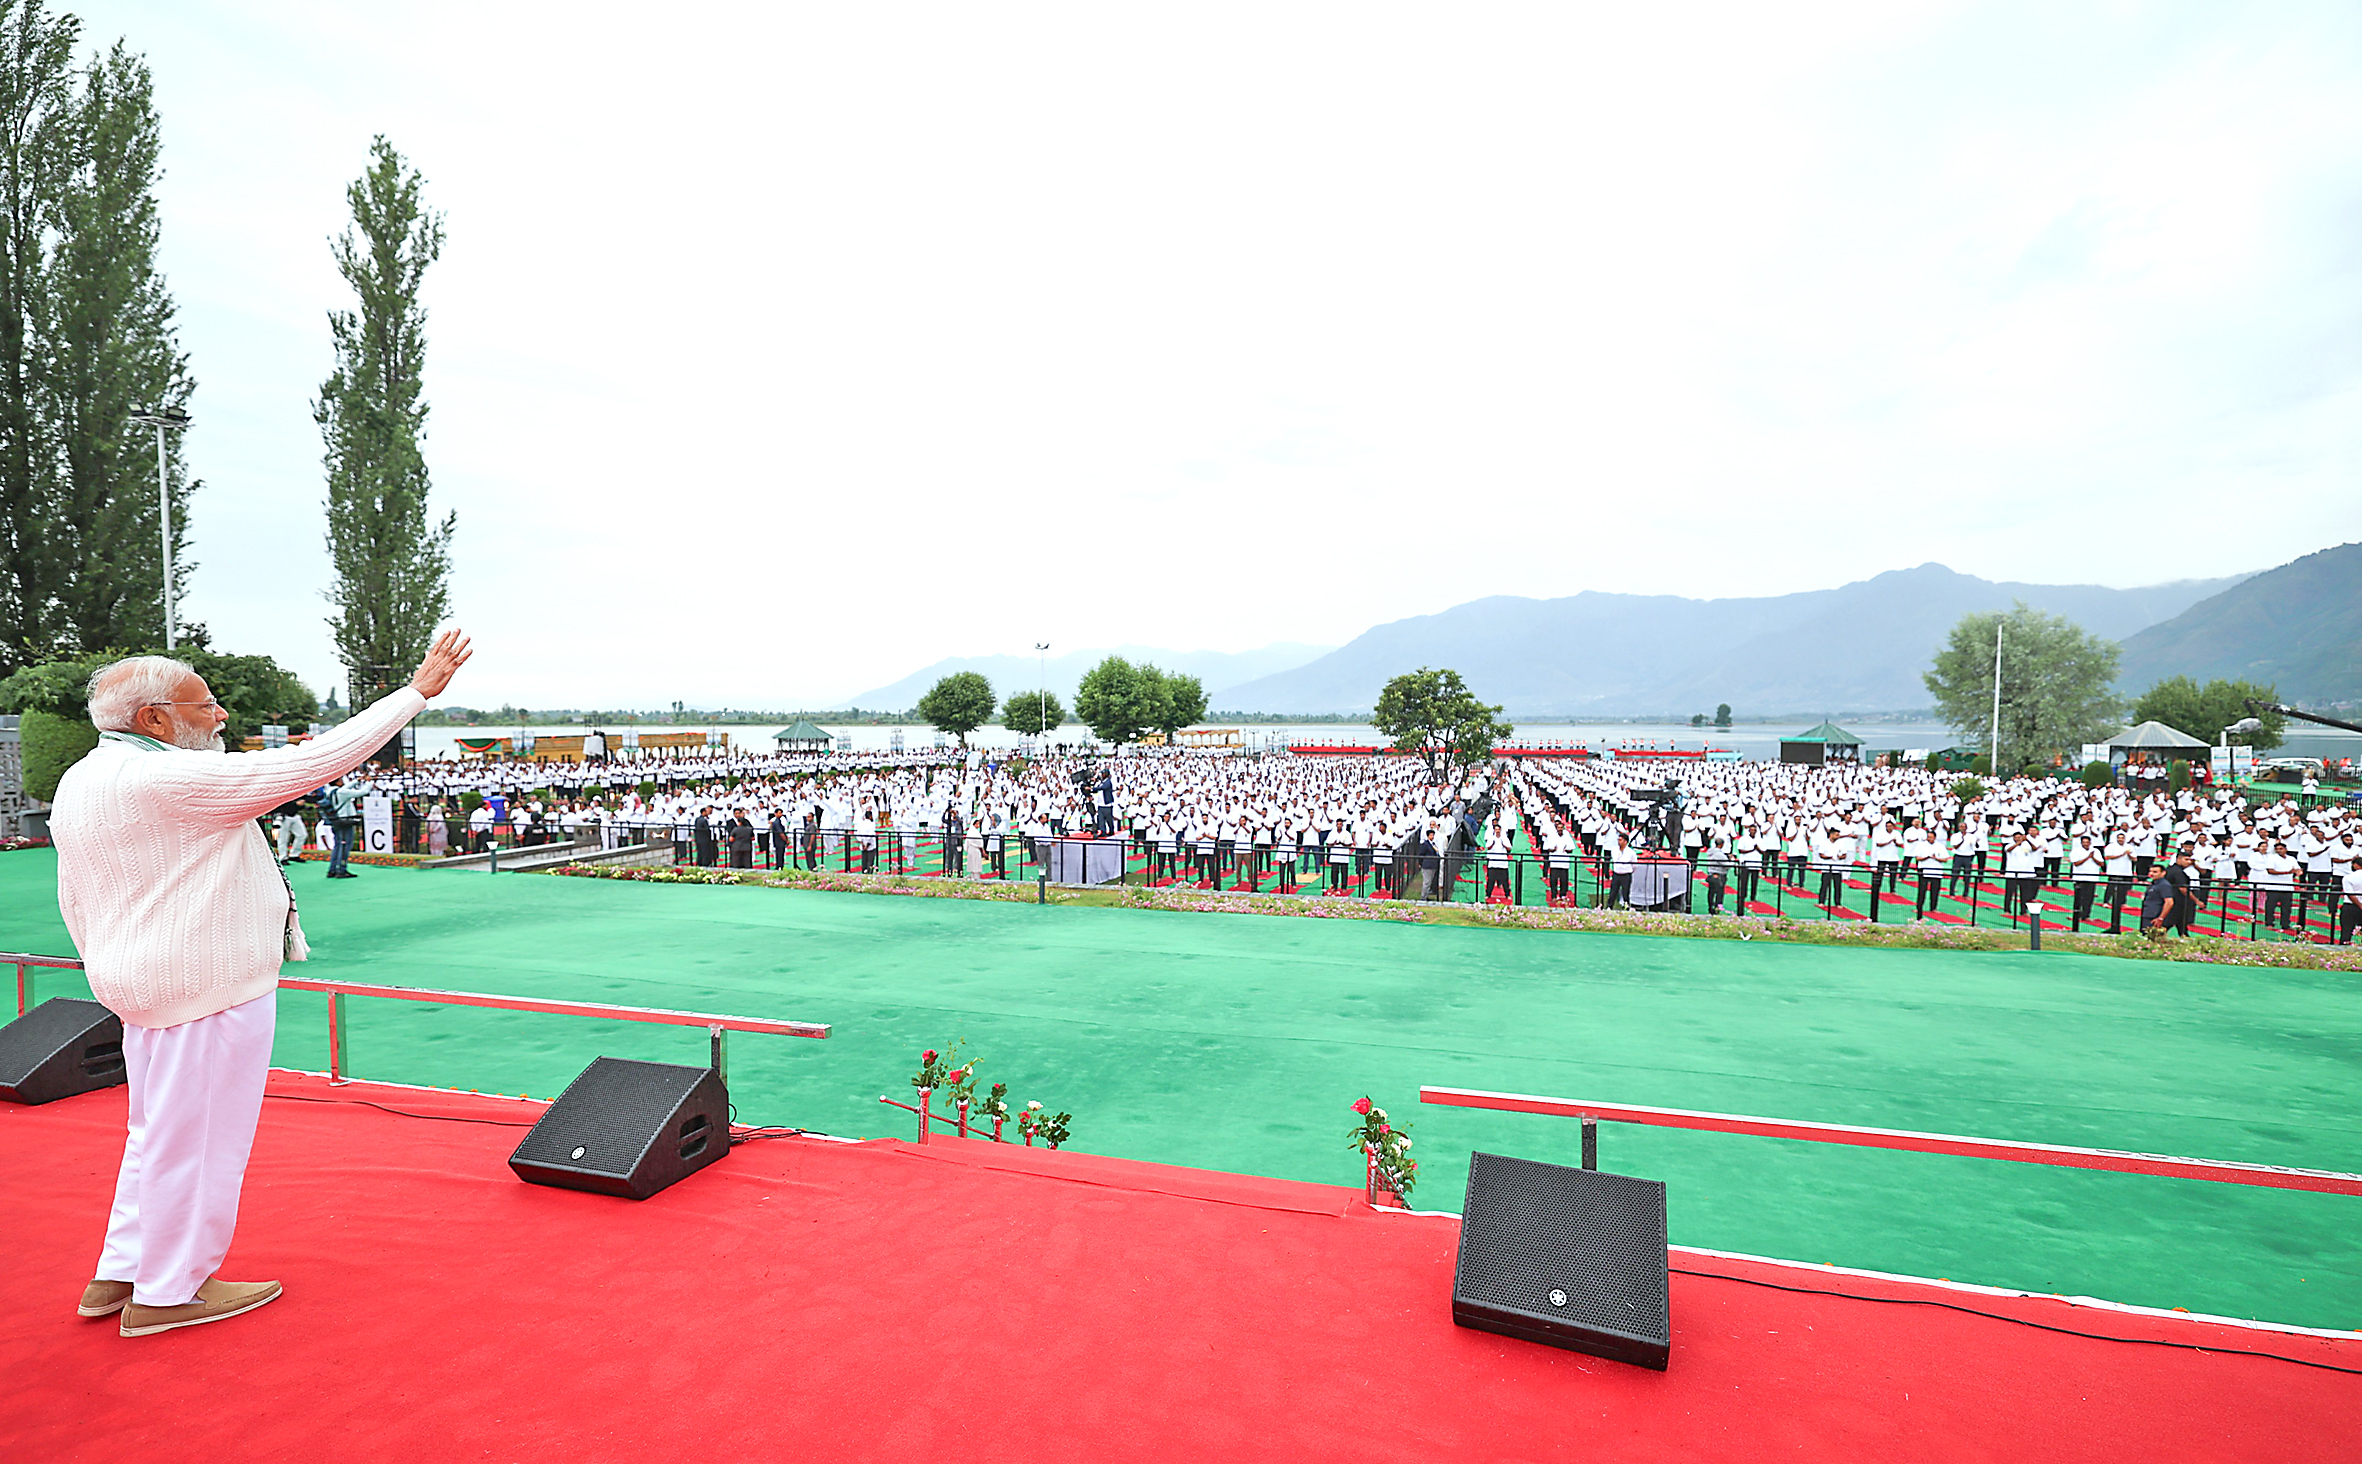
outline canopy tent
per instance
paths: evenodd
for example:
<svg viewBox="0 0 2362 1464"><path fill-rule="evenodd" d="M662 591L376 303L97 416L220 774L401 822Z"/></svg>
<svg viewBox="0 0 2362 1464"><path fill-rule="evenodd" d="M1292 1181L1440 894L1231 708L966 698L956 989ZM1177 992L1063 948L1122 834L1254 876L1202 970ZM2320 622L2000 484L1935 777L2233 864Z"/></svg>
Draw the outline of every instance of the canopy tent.
<svg viewBox="0 0 2362 1464"><path fill-rule="evenodd" d="M1780 761L1784 763L1819 764L1838 762L1859 762L1862 740L1831 722L1825 722L1808 731L1791 737L1783 737L1780 744Z"/></svg>
<svg viewBox="0 0 2362 1464"><path fill-rule="evenodd" d="M774 741L782 751L827 752L832 742L830 734L807 719L800 720L774 734Z"/></svg>
<svg viewBox="0 0 2362 1464"><path fill-rule="evenodd" d="M2115 754L2134 752L2160 753L2169 756L2192 756L2208 751L2209 744L2158 721L2150 720L2127 728L2104 744Z"/></svg>

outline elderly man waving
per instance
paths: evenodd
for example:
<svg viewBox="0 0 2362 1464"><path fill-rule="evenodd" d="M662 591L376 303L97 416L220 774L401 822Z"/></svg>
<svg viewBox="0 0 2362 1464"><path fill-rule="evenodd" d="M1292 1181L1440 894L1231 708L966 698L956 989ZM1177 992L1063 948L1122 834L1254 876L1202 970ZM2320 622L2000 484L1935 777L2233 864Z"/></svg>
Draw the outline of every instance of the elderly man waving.
<svg viewBox="0 0 2362 1464"><path fill-rule="evenodd" d="M268 1070L280 963L307 955L292 895L255 820L284 801L341 777L393 737L470 657L469 641L456 630L440 637L412 680L320 740L237 757L221 756L225 713L190 666L163 656L142 656L112 663L92 676L89 703L101 744L62 776L52 814L61 907L96 998L123 1019L129 1130L102 1256L78 1310L86 1318L120 1313L123 1336L145 1335L237 1316L277 1297L279 1282L228 1282L213 1275L229 1249Z"/></svg>

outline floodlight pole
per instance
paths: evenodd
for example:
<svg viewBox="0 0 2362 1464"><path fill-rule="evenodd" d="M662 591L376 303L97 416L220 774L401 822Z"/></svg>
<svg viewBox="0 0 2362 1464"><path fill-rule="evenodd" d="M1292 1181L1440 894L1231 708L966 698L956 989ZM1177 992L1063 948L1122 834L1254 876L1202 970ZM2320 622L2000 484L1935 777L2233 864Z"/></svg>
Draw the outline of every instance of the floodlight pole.
<svg viewBox="0 0 2362 1464"><path fill-rule="evenodd" d="M1040 683L1039 698L1037 702L1037 711L1041 726L1040 735L1045 755L1047 750L1046 737L1046 651L1049 643L1037 643L1037 676Z"/></svg>
<svg viewBox="0 0 2362 1464"><path fill-rule="evenodd" d="M190 427L192 418L182 409L170 407L134 414L130 420L135 424L156 428L158 452L162 600L166 652L176 649L177 626L171 508L169 498L168 446L167 431L180 431Z"/></svg>
<svg viewBox="0 0 2362 1464"><path fill-rule="evenodd" d="M1998 717L2001 695L2002 643L2004 620L1997 618L1992 707L1989 735L1989 773L1997 781L2001 776L1998 752Z"/></svg>

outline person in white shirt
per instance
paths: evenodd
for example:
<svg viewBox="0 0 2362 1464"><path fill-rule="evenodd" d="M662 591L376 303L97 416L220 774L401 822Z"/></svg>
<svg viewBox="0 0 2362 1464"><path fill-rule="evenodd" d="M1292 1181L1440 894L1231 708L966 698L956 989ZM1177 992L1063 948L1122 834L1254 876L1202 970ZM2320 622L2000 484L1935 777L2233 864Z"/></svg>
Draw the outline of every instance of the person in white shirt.
<svg viewBox="0 0 2362 1464"><path fill-rule="evenodd" d="M354 770L445 687L470 653L464 635L439 637L412 680L326 736L303 744L235 757L221 756L225 713L203 679L183 661L141 656L105 665L90 680L89 706L101 743L61 777L51 816L60 908L95 997L121 1018L129 1126L102 1255L77 1309L85 1318L121 1313L120 1333L138 1336L228 1319L278 1297L279 1282L228 1282L215 1274L230 1246L268 1070L282 962L309 956L290 887L254 820L285 800Z"/></svg>
<svg viewBox="0 0 2362 1464"><path fill-rule="evenodd" d="M1918 825L1913 828L1913 837L1916 841L1916 866L1919 878L1919 886L1915 902L1915 919L1924 919L1936 912L1952 857L1949 836L1941 825ZM1913 846L1907 843L1907 851Z"/></svg>
<svg viewBox="0 0 2362 1464"><path fill-rule="evenodd" d="M2262 918L2265 927L2290 930L2294 890L2300 867L2284 842L2275 841L2248 863L2257 889L2265 896Z"/></svg>
<svg viewBox="0 0 2362 1464"><path fill-rule="evenodd" d="M2341 899L2339 909L2337 942L2342 945L2353 943L2357 928L2362 928L2362 866L2349 867L2341 879Z"/></svg>
<svg viewBox="0 0 2362 1464"><path fill-rule="evenodd" d="M1899 891L1899 878L1903 857L1903 836L1890 820L1870 836L1869 852L1874 871L1871 883L1871 896L1874 903L1881 891Z"/></svg>
<svg viewBox="0 0 2362 1464"><path fill-rule="evenodd" d="M1833 910L1842 905L1845 874L1855 852L1851 836L1824 829L1811 845L1813 860L1820 873L1818 904Z"/></svg>
<svg viewBox="0 0 2362 1464"><path fill-rule="evenodd" d="M2110 832L2101 851L2104 872L2108 880L2108 897L2111 913L2110 934L2121 934L2123 908L2133 882L2133 866L2130 848L2119 830Z"/></svg>
<svg viewBox="0 0 2362 1464"><path fill-rule="evenodd" d="M2088 834L2077 837L2068 855L2069 869L2074 891L2073 920L2075 928L2079 930L2082 924L2091 920L2094 905L2106 867L2106 859L2102 850L2094 846Z"/></svg>
<svg viewBox="0 0 2362 1464"><path fill-rule="evenodd" d="M2003 857L2003 873L2005 877L2004 914L2029 909L2037 891L2041 866L2041 854L2030 837L2021 831L2009 844Z"/></svg>

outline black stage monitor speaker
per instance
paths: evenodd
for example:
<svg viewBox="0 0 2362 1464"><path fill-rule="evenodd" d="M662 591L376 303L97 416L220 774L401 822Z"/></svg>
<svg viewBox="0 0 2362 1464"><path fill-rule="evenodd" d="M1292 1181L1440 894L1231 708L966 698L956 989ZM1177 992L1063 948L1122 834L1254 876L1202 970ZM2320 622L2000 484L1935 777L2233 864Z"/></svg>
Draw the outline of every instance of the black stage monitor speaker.
<svg viewBox="0 0 2362 1464"><path fill-rule="evenodd" d="M32 1105L126 1082L121 1020L98 1002L85 999L51 998L0 1030L0 1101Z"/></svg>
<svg viewBox="0 0 2362 1464"><path fill-rule="evenodd" d="M1661 1370L1668 1366L1670 1338L1665 1186L1660 1182L1485 1153L1472 1154L1453 1295L1455 1323Z"/></svg>
<svg viewBox="0 0 2362 1464"><path fill-rule="evenodd" d="M725 1085L713 1069L601 1057L594 1060L566 1089L528 1133L509 1159L512 1169L525 1181L643 1200L723 1157L729 1150L729 1105Z"/></svg>

